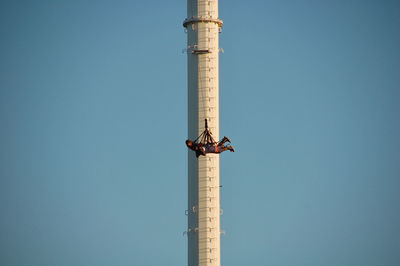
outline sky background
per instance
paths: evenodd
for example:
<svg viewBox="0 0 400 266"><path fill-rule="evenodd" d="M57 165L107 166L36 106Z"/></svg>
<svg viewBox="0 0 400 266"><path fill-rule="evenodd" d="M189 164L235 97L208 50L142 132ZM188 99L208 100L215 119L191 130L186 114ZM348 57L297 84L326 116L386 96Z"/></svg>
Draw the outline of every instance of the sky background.
<svg viewBox="0 0 400 266"><path fill-rule="evenodd" d="M0 265L36 266L115 265L186 265L187 257L186 221L187 195L187 150L184 143L187 135L187 77L185 48L187 39L182 24L186 16L186 1L93 0L45 1L1 0L0 8ZM231 137L236 152L221 154L222 208L222 229L227 232L222 238L222 265L319 266L399 266L400 260L400 1L344 0L330 1L294 0L250 1L220 0L220 16L224 22L220 43L225 52L220 56L221 134Z"/></svg>

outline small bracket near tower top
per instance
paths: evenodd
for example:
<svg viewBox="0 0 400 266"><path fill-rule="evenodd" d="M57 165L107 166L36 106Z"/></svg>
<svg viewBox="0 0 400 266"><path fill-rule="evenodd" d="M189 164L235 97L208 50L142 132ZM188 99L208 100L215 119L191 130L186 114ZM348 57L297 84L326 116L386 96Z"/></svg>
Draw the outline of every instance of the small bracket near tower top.
<svg viewBox="0 0 400 266"><path fill-rule="evenodd" d="M215 23L217 24L219 28L222 28L223 24L222 20L220 19L207 18L197 17L191 17L193 18L188 18L184 20L183 25L186 29L189 24L204 23L208 22Z"/></svg>

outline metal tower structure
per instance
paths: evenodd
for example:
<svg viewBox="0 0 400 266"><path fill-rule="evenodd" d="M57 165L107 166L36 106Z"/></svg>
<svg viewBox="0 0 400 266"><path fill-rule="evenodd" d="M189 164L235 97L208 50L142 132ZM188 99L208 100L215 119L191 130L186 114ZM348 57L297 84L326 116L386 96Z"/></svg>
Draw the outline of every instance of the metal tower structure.
<svg viewBox="0 0 400 266"><path fill-rule="evenodd" d="M222 26L222 21L218 16L218 0L187 0L187 17L183 24L187 32L188 83L188 139L195 139L205 130L204 122L207 118L209 128L215 139L219 139L219 44L218 35ZM189 151L188 156L188 209L186 213L188 217L188 266L207 265L220 265L220 203L219 154L208 154L197 159L193 151Z"/></svg>

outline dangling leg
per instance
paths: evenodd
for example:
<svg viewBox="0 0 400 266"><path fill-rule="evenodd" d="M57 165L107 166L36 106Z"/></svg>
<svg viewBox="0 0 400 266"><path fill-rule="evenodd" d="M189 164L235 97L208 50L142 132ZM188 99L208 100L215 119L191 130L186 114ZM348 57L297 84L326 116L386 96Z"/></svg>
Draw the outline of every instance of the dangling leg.
<svg viewBox="0 0 400 266"><path fill-rule="evenodd" d="M227 142L231 142L231 141L228 137L224 136L222 140L218 143L218 146L222 146Z"/></svg>
<svg viewBox="0 0 400 266"><path fill-rule="evenodd" d="M220 147L219 150L221 152L229 150L229 151L234 152L235 151L233 147L231 146L223 146L225 147Z"/></svg>

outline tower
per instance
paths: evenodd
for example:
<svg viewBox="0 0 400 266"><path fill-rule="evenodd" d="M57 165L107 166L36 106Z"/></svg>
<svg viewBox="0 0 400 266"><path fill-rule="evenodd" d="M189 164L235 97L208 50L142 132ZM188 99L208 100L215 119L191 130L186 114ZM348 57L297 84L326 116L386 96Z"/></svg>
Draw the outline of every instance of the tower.
<svg viewBox="0 0 400 266"><path fill-rule="evenodd" d="M205 126L204 122L207 118L209 128L215 139L219 139L219 44L218 35L222 26L222 21L218 17L218 0L187 0L187 17L183 24L187 32L188 81L188 138L194 140L204 131ZM220 212L219 154L208 154L197 159L194 153L189 150L188 157L188 208L187 212L188 218L188 266L207 265L220 265Z"/></svg>

